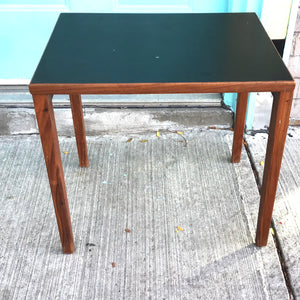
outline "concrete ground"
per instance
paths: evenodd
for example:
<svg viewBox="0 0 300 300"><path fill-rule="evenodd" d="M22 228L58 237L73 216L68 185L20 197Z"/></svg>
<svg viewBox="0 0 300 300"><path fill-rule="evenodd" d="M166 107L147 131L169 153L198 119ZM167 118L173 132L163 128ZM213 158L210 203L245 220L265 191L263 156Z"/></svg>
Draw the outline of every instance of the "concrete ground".
<svg viewBox="0 0 300 300"><path fill-rule="evenodd" d="M296 299L300 299L300 127L290 127L288 132L285 150L282 165L276 200L273 215L273 226L286 269L288 278L290 282L293 293ZM263 167L261 163L264 159L264 154L268 137L266 133L258 133L253 136L249 135L246 137L253 162L259 174L259 182L262 182Z"/></svg>
<svg viewBox="0 0 300 300"><path fill-rule="evenodd" d="M261 175L266 136L257 134L246 136L247 147L250 151L250 159L244 147L240 164L230 164L232 134L230 130L178 128L184 135L163 130L159 139L155 132L87 137L90 168L79 168L74 138L60 137L60 143L76 247L75 254L63 256L60 243L40 141L37 135L0 136L0 299L287 299L300 298L299 279L300 228L299 224L300 204L299 186L300 130L294 127L289 130L274 217L275 236L270 233L268 246L259 248L254 245L255 232L259 200L259 193L251 162Z"/></svg>

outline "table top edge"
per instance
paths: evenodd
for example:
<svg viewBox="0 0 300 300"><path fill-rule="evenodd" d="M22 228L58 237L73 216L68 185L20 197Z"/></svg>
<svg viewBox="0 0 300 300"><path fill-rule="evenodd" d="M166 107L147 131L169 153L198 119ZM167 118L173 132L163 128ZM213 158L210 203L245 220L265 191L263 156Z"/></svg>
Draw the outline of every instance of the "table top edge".
<svg viewBox="0 0 300 300"><path fill-rule="evenodd" d="M186 93L205 93L218 92L222 93L243 92L268 92L293 91L295 87L295 80L289 80L287 81L252 81L230 82L195 82L145 83L30 83L29 88L31 94L111 94L151 94Z"/></svg>

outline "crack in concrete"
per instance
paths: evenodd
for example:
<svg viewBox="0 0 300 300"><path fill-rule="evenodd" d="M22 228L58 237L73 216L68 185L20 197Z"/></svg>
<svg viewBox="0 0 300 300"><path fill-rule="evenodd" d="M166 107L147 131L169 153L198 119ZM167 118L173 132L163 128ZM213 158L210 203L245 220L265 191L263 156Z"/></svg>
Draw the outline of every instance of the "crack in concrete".
<svg viewBox="0 0 300 300"><path fill-rule="evenodd" d="M286 285L287 288L290 296L290 300L292 300L296 299L294 292L289 275L288 270L285 264L285 259L280 242L278 236L276 228L273 219L271 223L271 228L273 229L273 233L272 235L275 245L281 266L281 267Z"/></svg>
<svg viewBox="0 0 300 300"><path fill-rule="evenodd" d="M277 234L276 227L274 223L273 219L272 219L270 228L273 230L272 235L277 252L278 257L281 267L282 272L285 282L290 298L290 300L292 300L296 299L288 271L286 266L285 259L279 239ZM258 171L255 166L255 163L250 150L247 143L243 143L251 166L256 182L258 189L260 195L261 191L261 188L262 180L260 179ZM252 131L249 133L253 136L257 133L263 132L260 130L258 131ZM263 133L266 133L266 129L265 132Z"/></svg>

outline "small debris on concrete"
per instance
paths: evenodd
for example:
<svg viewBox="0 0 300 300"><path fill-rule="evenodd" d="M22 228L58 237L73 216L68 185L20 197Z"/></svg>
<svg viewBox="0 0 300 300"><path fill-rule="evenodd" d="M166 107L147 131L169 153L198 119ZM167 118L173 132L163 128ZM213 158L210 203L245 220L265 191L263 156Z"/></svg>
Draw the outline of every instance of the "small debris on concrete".
<svg viewBox="0 0 300 300"><path fill-rule="evenodd" d="M116 263L114 262L112 262L112 267L115 268L116 267Z"/></svg>
<svg viewBox="0 0 300 300"><path fill-rule="evenodd" d="M264 166L264 161L260 161L260 165L263 166Z"/></svg>
<svg viewBox="0 0 300 300"><path fill-rule="evenodd" d="M126 227L125 232L130 233L131 231L131 230L127 228Z"/></svg>
<svg viewBox="0 0 300 300"><path fill-rule="evenodd" d="M68 154L68 152L67 151L63 151L64 154Z"/></svg>
<svg viewBox="0 0 300 300"><path fill-rule="evenodd" d="M86 246L91 246L89 247L93 246L96 246L96 244L92 243L86 243Z"/></svg>
<svg viewBox="0 0 300 300"><path fill-rule="evenodd" d="M144 139L139 141L142 143L148 142L148 140Z"/></svg>
<svg viewBox="0 0 300 300"><path fill-rule="evenodd" d="M185 137L183 136L184 132L176 131L175 133L179 134L184 140L185 144L184 143L184 147L187 147L187 141Z"/></svg>
<svg viewBox="0 0 300 300"><path fill-rule="evenodd" d="M183 231L183 229L179 226L177 226L177 228L179 231Z"/></svg>
<svg viewBox="0 0 300 300"><path fill-rule="evenodd" d="M159 131L157 131L156 134L156 135L159 139L161 136Z"/></svg>
<svg viewBox="0 0 300 300"><path fill-rule="evenodd" d="M223 128L214 126L209 126L208 129L219 130L223 130ZM233 131L232 127L230 130Z"/></svg>
<svg viewBox="0 0 300 300"><path fill-rule="evenodd" d="M134 138L130 138L125 142L127 143L131 142L133 139Z"/></svg>

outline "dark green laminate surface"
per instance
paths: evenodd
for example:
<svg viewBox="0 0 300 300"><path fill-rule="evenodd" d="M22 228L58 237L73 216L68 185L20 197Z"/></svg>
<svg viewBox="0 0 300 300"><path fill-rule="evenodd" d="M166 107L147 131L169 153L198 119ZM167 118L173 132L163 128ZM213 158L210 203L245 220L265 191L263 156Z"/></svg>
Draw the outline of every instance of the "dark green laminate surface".
<svg viewBox="0 0 300 300"><path fill-rule="evenodd" d="M219 82L242 81L272 81L293 80L256 15L252 13L204 14L110 14L64 13L60 16L33 78L31 83L116 83L177 82Z"/></svg>

